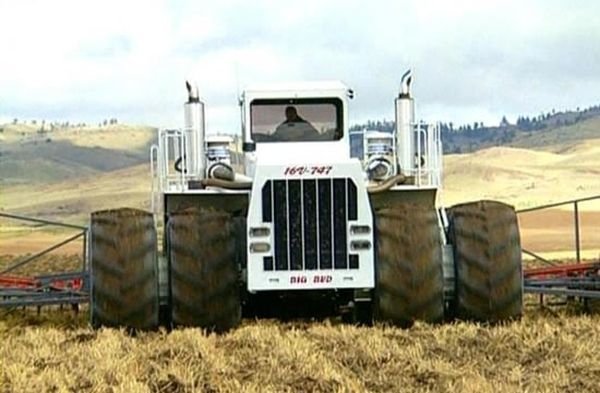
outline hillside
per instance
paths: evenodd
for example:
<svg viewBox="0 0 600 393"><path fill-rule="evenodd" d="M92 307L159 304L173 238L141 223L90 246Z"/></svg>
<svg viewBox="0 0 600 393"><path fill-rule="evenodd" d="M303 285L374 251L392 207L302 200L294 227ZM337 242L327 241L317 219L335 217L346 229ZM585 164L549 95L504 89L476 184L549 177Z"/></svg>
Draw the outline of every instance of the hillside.
<svg viewBox="0 0 600 393"><path fill-rule="evenodd" d="M523 208L586 196L600 194L600 138L573 144L554 145L555 152L549 151L540 151L508 147L495 147L467 154L453 154L445 156L444 165L444 178L443 199L446 204L453 204L461 201L485 198L499 199Z"/></svg>
<svg viewBox="0 0 600 393"><path fill-rule="evenodd" d="M148 158L148 146L155 138L154 129L148 127L112 126L99 128L55 130L51 135L41 135L33 128L20 125L3 131L4 140L0 145L0 210L86 225L91 211L124 206L150 209L151 185ZM523 147L492 147L471 153L446 155L444 161L444 186L440 193L440 203L447 206L466 201L482 199L500 200L523 208L600 194L600 138L578 139L584 135L594 135L599 119L591 119L553 132L549 131L542 147L535 150ZM572 214L563 209L564 213L545 212L540 215L528 215L521 228L527 247L534 246L555 252L572 249L573 241ZM51 233L19 229L16 233L14 221L0 219L0 251L20 250L24 252L65 237L60 231ZM600 208L600 201L582 203L579 209L587 214L581 217L582 227L582 243L594 253L600 252L600 231L596 225ZM524 136L519 143L525 146L538 143L537 136ZM556 228L548 229L546 223L560 222ZM570 134L565 131L574 127L576 131ZM53 139L47 143L44 138Z"/></svg>
<svg viewBox="0 0 600 393"><path fill-rule="evenodd" d="M494 199L515 205L518 209L600 194L600 138L583 141L557 144L545 150L534 150L510 147L495 147L466 154L452 154L444 157L444 186L440 193L440 203L447 206L466 201L482 199ZM124 206L150 209L151 181L147 159L141 153L138 159L144 163L111 170L105 168L103 172L99 162L92 167L76 166L71 177L55 178L53 182L44 181L15 184L5 184L0 191L0 210L81 224L86 224L91 211ZM537 250L546 249L552 251L568 250L573 248L572 213L567 211L563 213L543 212L537 215L531 214L521 224L526 246ZM4 226L0 251L31 249L31 245L51 244L53 240L66 237L61 234L49 237L36 232L12 231L13 222L0 220L0 227ZM600 232L597 225L600 209L600 200L581 203L582 242L595 257L600 250ZM72 140L59 143L68 143L70 152L83 147L76 146ZM113 154L129 154L115 149L106 149ZM103 149L104 157L109 156ZM106 141L109 146L114 142Z"/></svg>
<svg viewBox="0 0 600 393"><path fill-rule="evenodd" d="M596 117L567 126L559 126L555 128L546 129L542 132L535 132L521 133L510 142L510 146L536 149L544 148L543 149L560 152L561 148L590 139L600 138L600 117Z"/></svg>
<svg viewBox="0 0 600 393"><path fill-rule="evenodd" d="M59 134L52 143L14 142L1 148L9 153L0 157L0 171L2 175L0 197L0 209L57 218L81 218L91 210L111 206L116 192L122 195L118 201L134 206L148 205L150 185L147 146L154 139L150 128L130 131L115 129L88 133ZM447 206L461 201L485 198L500 199L521 208L600 193L600 138L582 141L554 142L541 150L510 147L494 147L467 154L451 154L444 157L443 201ZM127 143L120 143L125 135ZM130 151L125 146L134 146Z"/></svg>
<svg viewBox="0 0 600 393"><path fill-rule="evenodd" d="M156 136L156 129L149 127L115 125L99 128L72 128L58 129L51 132L40 132L36 126L18 124L1 126L3 139L0 145L0 185L37 184L46 184L82 176L88 176L120 169L147 162L149 148Z"/></svg>
<svg viewBox="0 0 600 393"><path fill-rule="evenodd" d="M0 208L16 213L81 224L85 223L91 211L125 206L149 209L150 205L151 181L150 182L149 164L145 163L116 170L90 174L79 173L77 178L69 179L64 179L50 183L33 186L29 184L6 186L0 194Z"/></svg>

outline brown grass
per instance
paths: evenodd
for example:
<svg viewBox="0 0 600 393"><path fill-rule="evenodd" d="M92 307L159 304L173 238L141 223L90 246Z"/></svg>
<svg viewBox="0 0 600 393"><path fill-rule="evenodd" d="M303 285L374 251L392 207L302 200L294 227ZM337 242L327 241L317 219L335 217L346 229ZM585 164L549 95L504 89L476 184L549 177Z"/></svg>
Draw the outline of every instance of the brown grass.
<svg viewBox="0 0 600 393"><path fill-rule="evenodd" d="M520 321L505 325L491 326L458 322L442 325L416 324L412 329L399 329L385 326L359 327L344 325L337 320L282 323L271 320L245 320L242 327L224 335L209 335L197 329L140 333L136 337L117 329L92 330L88 325L89 312L85 306L79 314L56 308L44 308L39 316L34 310L0 310L0 392L280 392L363 392L459 391L464 392L563 391L584 392L600 391L597 381L600 376L600 316L582 316L576 307L551 310L538 307L537 297L527 296L525 317ZM28 273L67 270L79 266L79 256L50 255L22 271ZM16 256L2 256L0 260L0 268L20 258Z"/></svg>
<svg viewBox="0 0 600 393"><path fill-rule="evenodd" d="M109 329L93 331L86 324L86 315L55 312L37 316L20 312L0 319L0 390L7 392L204 392L295 392L370 391L381 392L426 391L497 392L536 391L587 392L600 391L597 381L600 377L600 317L557 315L530 311L521 322L493 327L464 323L433 326L418 324L408 330L379 326L371 328L342 325L335 322L281 323L268 320L246 322L241 328L224 335L208 335L196 329L142 333L134 337L121 330Z"/></svg>
<svg viewBox="0 0 600 393"><path fill-rule="evenodd" d="M81 254L60 254L54 253L37 258L31 262L18 268L9 274L22 275L39 275L51 273L67 272L81 270L82 268L82 261ZM29 255L9 255L0 255L0 271L16 263L25 259Z"/></svg>
<svg viewBox="0 0 600 393"><path fill-rule="evenodd" d="M17 255L29 253L37 253L42 251L77 234L77 231L51 230L44 228L33 230L18 228L4 228L0 227L0 255L13 254ZM76 240L66 244L55 251L54 254L81 254L83 249L83 244L82 237Z"/></svg>

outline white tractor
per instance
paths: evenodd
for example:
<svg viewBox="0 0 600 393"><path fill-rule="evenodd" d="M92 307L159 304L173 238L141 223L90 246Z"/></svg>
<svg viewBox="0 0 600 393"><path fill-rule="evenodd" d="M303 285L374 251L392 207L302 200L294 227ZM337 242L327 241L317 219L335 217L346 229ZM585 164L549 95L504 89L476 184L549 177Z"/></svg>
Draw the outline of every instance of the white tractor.
<svg viewBox="0 0 600 393"><path fill-rule="evenodd" d="M439 127L415 121L410 71L403 75L400 92L395 101L396 128L394 133L370 132L364 134L364 160L350 157L348 108L353 92L340 81L252 87L240 96L242 143L205 134L204 106L195 87L188 83L184 129L159 131L158 144L152 148L153 213L127 208L92 213L91 223L91 315L93 324L147 329L159 326L195 326L222 332L239 325L242 315L279 317L341 315L344 320L365 323L376 321L406 326L418 320L434 323L454 318L496 322L520 317L522 310L522 277L520 239L514 208L494 201L471 202L446 209L435 206L441 182L442 153ZM161 251L157 247L157 226L164 229Z"/></svg>

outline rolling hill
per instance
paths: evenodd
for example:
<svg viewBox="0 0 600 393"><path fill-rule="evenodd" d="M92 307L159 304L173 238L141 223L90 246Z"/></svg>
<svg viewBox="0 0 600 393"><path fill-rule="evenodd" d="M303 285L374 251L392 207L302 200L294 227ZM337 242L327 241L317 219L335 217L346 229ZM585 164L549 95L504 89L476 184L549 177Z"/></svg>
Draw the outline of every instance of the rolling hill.
<svg viewBox="0 0 600 393"><path fill-rule="evenodd" d="M147 162L149 148L155 139L156 132L155 128L117 125L100 128L74 128L60 129L50 132L41 132L33 126L19 125L4 125L2 134L3 138L0 144L0 186L49 184L67 179L73 179L125 168Z"/></svg>
<svg viewBox="0 0 600 393"><path fill-rule="evenodd" d="M42 136L31 130L27 131L4 132L0 150L0 211L5 211L86 225L91 211L126 206L150 210L151 183L147 149L155 137L154 129L147 127L131 127L118 125L99 129L58 131L49 136ZM470 153L445 155L444 160L444 186L440 193L440 203L445 206L477 199L495 199L523 208L549 203L600 194L600 138L579 139L583 135L596 135L591 120L571 127L579 127L583 130L576 137L565 137L558 131L549 133L545 143L533 150L525 147L493 147ZM572 228L565 226L549 235L543 218L533 217L522 224L526 240L552 248L572 246ZM585 228L584 243L600 243L593 233L600 233L594 220L600 209L600 200L581 204L580 210L591 214L582 218ZM0 219L2 244L13 247L36 242L40 237L35 233L9 235L15 223ZM524 146L535 143L535 139L529 137L521 141ZM47 143L44 138L53 138Z"/></svg>
<svg viewBox="0 0 600 393"><path fill-rule="evenodd" d="M454 154L445 156L443 197L445 204L453 204L457 202L484 198L501 200L522 208L600 194L600 139L591 139L586 141L553 146L556 152L532 150L508 147L495 147L466 154Z"/></svg>
<svg viewBox="0 0 600 393"><path fill-rule="evenodd" d="M548 129L541 132L531 132L519 134L514 140L510 142L510 146L534 149L541 149L559 152L566 147L573 145L577 145L584 142L589 139L593 139L600 138L600 117L595 117L567 126L560 126Z"/></svg>
<svg viewBox="0 0 600 393"><path fill-rule="evenodd" d="M591 139L583 142L554 145L555 152L506 147L495 147L471 153L446 155L444 161L444 186L442 191L444 204L449 205L463 201L486 198L502 200L521 208L591 195L600 194L600 139ZM48 166L48 170L53 171L53 181L33 182L5 185L0 195L0 207L9 210L55 218L79 218L86 215L92 210L109 207L118 203L139 207L148 205L150 188L149 165L145 156L137 153L132 154L112 149L78 147L71 142L56 142L57 146L68 143L66 150L73 154L67 158L59 158L70 163L56 167L71 169L71 177L66 169L57 177L58 169ZM71 166L85 152L91 153L88 161L92 164ZM59 160L52 157L53 148L48 148L42 161L51 165ZM35 160L22 165L30 168ZM115 192L121 196L117 201L114 197ZM110 162L111 157L117 157L114 162Z"/></svg>

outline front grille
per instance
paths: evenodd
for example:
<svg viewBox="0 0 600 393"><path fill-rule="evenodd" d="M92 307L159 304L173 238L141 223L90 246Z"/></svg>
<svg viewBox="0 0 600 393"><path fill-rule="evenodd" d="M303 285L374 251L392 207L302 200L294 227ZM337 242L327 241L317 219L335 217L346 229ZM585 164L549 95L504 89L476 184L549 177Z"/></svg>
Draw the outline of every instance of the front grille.
<svg viewBox="0 0 600 393"><path fill-rule="evenodd" d="M334 178L332 179L314 179L270 180L265 183L262 189L262 217L264 222L272 222L274 234L274 264L270 261L265 267L274 265L274 270L302 270L358 268L355 256L349 256L347 250L347 222L357 220L357 189L351 178Z"/></svg>

